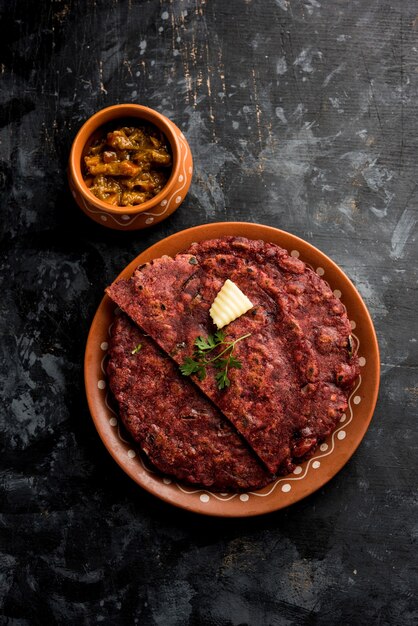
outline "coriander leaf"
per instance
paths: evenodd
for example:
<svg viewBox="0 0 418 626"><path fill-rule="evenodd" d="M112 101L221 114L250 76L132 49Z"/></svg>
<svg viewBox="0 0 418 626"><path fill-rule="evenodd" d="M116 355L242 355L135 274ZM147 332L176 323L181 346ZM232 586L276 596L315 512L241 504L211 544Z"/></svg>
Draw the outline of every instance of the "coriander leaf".
<svg viewBox="0 0 418 626"><path fill-rule="evenodd" d="M195 339L194 344L199 350L203 350L206 348L207 344L205 337L199 336Z"/></svg>
<svg viewBox="0 0 418 626"><path fill-rule="evenodd" d="M208 335L207 337L199 336L195 339L194 344L195 348L193 358L189 356L185 360L180 366L180 370L183 375L187 376L195 374L200 381L205 380L207 373L207 367L211 365L218 371L215 375L215 379L219 390L229 387L231 383L228 377L228 370L231 368L242 369L242 363L233 355L233 351L237 343L250 336L250 332L232 341L226 341L224 332L221 330L217 330L214 335ZM217 352L213 352L216 348L220 348Z"/></svg>
<svg viewBox="0 0 418 626"><path fill-rule="evenodd" d="M229 364L229 358L224 358L226 359L221 359L214 361L213 362L213 366L218 369L225 369Z"/></svg>
<svg viewBox="0 0 418 626"><path fill-rule="evenodd" d="M199 336L197 337L194 343L195 346L201 351L211 350L216 347L216 344L213 336L211 335L210 335L206 338Z"/></svg>
<svg viewBox="0 0 418 626"><path fill-rule="evenodd" d="M229 359L229 367L231 368L242 369L242 363L237 358L232 355L231 355Z"/></svg>
<svg viewBox="0 0 418 626"><path fill-rule="evenodd" d="M226 371L221 371L216 374L215 380L216 379L218 389L221 390L225 388L230 386L230 381L227 375Z"/></svg>
<svg viewBox="0 0 418 626"><path fill-rule="evenodd" d="M201 367L201 365L190 357L187 357L183 363L180 367L180 370L183 375L188 376L194 373L198 372Z"/></svg>
<svg viewBox="0 0 418 626"><path fill-rule="evenodd" d="M136 354L141 350L142 346L142 345L140 342L131 352L132 355Z"/></svg>

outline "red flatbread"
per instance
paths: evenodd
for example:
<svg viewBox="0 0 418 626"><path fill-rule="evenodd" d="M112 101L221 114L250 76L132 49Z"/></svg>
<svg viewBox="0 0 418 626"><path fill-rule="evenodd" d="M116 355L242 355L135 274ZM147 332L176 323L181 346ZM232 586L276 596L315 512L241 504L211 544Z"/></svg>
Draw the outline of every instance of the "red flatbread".
<svg viewBox="0 0 418 626"><path fill-rule="evenodd" d="M240 432L271 473L290 471L294 461L313 451L318 442L333 430L347 404L347 398L359 366L348 350L349 323L343 306L333 295L328 285L301 262L291 257L277 246L242 239L226 238L194 245L191 250L195 254L179 254L174 259L164 257L138 268L130 280L117 282L107 289L108 295L179 364L193 353L195 337L210 334L215 330L209 315L209 308L226 277L234 281L255 305L251 311L228 325L226 332L229 341L251 332L250 337L236 345L234 354L243 364L242 369L230 370L231 387L220 392L217 387L214 370L209 369L206 380L195 382Z"/></svg>
<svg viewBox="0 0 418 626"><path fill-rule="evenodd" d="M187 379L182 376L174 362L162 352L154 342L143 334L125 315L121 314L112 326L107 369L110 387L119 405L119 414L126 428L157 469L188 483L201 485L219 491L259 489L273 479L229 422L203 394Z"/></svg>

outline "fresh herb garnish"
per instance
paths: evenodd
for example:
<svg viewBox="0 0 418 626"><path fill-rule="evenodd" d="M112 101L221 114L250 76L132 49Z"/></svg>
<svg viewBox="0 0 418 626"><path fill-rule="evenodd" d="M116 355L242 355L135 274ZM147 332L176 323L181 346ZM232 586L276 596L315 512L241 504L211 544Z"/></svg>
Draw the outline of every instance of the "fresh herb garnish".
<svg viewBox="0 0 418 626"><path fill-rule="evenodd" d="M207 365L213 365L218 371L215 376L218 389L221 390L230 386L230 380L227 374L231 368L242 369L242 364L233 354L234 349L236 344L252 334L248 333L234 340L229 342L225 340L225 335L222 330L218 330L212 335L206 337L198 336L194 343L195 349L192 357L187 357L180 367L181 374L188 376L195 373L200 381L205 380L207 373ZM221 347L222 348L219 352L212 356L214 350Z"/></svg>
<svg viewBox="0 0 418 626"><path fill-rule="evenodd" d="M132 355L136 354L141 350L142 346L142 345L140 342L131 352Z"/></svg>

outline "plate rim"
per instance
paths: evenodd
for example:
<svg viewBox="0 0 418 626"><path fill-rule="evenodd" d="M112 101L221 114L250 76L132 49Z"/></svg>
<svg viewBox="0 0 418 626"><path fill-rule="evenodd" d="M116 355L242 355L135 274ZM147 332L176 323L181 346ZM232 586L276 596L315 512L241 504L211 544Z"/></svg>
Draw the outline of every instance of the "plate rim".
<svg viewBox="0 0 418 626"><path fill-rule="evenodd" d="M380 382L380 358L378 341L372 318L360 293L348 275L329 256L307 241L292 233L274 227L252 222L234 222L225 221L197 225L174 233L156 242L142 251L119 272L112 282L131 275L137 266L145 261L143 257L156 258L166 252L159 252L161 248L169 248L174 245L179 252L195 241L230 235L252 239L259 239L268 242L275 238L291 240L295 247L300 244L304 251L302 258L306 263L305 254L306 249L313 256L325 260L334 271L347 282L352 290L352 295L362 309L359 318L367 320L368 338L371 343L370 350L374 358L373 369L374 384L369 401L370 407L366 419L362 418L360 430L357 428L356 442L349 447L348 454L346 449L344 457L330 473L319 480L318 485L308 489L307 493L298 494L288 502L281 503L279 497L275 507L268 500L264 500L267 506L259 510L259 506L255 508L243 508L239 511L219 511L217 505L213 511L210 506L192 498L187 502L178 502L170 496L170 492L157 493L147 480L138 481L137 466L121 458L115 447L109 444L109 437L105 433L101 420L96 411L96 402L95 389L91 387L91 360L98 348L92 346L94 338L98 331L98 327L109 306L114 306L110 298L105 294L98 305L89 329L84 356L84 383L89 411L95 427L106 449L124 472L141 487L159 499L184 510L207 516L236 518L241 517L249 517L267 514L292 505L317 491L339 473L352 457L363 440L372 420L376 406ZM209 488L189 486L195 491L212 493ZM210 231L227 230L229 232L210 235ZM185 237L191 240L185 245L178 245ZM243 234L243 229L255 232ZM286 245L279 244L290 252ZM197 237L190 239L191 234Z"/></svg>

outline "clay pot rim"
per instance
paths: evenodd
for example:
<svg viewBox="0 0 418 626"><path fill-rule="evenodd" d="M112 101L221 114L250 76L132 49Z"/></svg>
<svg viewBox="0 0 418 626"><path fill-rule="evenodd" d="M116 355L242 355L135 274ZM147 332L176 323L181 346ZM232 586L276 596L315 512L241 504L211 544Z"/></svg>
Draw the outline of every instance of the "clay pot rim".
<svg viewBox="0 0 418 626"><path fill-rule="evenodd" d="M93 114L80 128L72 144L69 161L74 185L85 201L96 208L111 214L120 215L125 214L129 215L141 213L156 207L163 199L173 191L180 169L180 142L170 120L162 114L151 108L141 105L126 103L106 107ZM102 126L114 120L127 117L134 117L152 123L163 132L171 147L173 162L171 174L166 184L160 192L151 199L141 204L126 207L112 205L97 198L89 189L85 183L81 169L81 156L85 146L92 134Z"/></svg>

